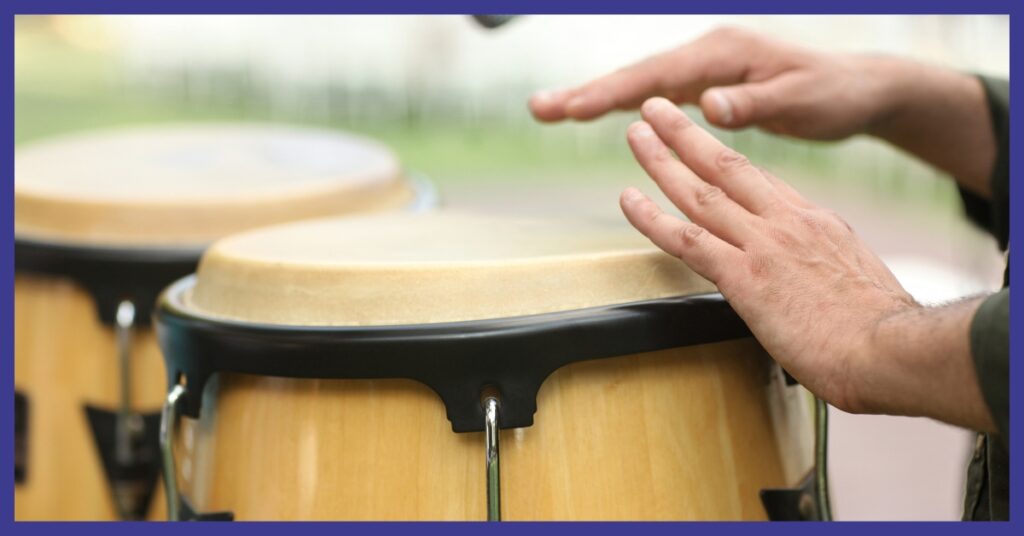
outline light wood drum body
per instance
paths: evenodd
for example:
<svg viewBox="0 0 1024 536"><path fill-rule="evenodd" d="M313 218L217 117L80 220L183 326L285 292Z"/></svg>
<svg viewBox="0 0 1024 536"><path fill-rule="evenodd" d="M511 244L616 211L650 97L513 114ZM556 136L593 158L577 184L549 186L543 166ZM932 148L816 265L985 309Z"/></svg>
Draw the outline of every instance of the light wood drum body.
<svg viewBox="0 0 1024 536"><path fill-rule="evenodd" d="M93 297L79 285L67 279L25 274L15 278L15 389L25 403L21 450L22 479L15 487L15 515L18 520L111 520L119 518L114 501L107 489L107 478L86 408L115 412L120 406L117 344L113 328L99 322ZM150 330L137 330L130 345L133 358L130 397L138 411L150 415L150 425L158 424L158 410L165 393L164 385L155 379L163 377L164 365ZM163 517L164 503L160 490L156 490L152 512L158 518Z"/></svg>
<svg viewBox="0 0 1024 536"><path fill-rule="evenodd" d="M326 131L263 125L221 125L209 124L136 128L72 136L26 145L16 153L15 198L15 384L17 403L15 518L21 520L107 520L129 517L164 518L164 501L156 483L159 467L156 441L160 406L166 395L166 372L148 320L157 293L173 280L193 271L203 248L214 239L244 229L306 217L398 209L408 205L414 194L393 154L376 143ZM124 309L127 367L121 367L116 320L121 303L132 304L134 318Z"/></svg>
<svg viewBox="0 0 1024 536"><path fill-rule="evenodd" d="M484 435L464 410L490 391L500 400L500 512L506 520L765 519L759 490L792 486L811 468L807 403L799 387L787 387L777 366L748 334L729 335L715 327L724 301L686 301L714 292L714 287L619 223L506 220L460 214L432 214L299 223L246 233L217 242L206 254L195 279L179 282L163 297L156 321L168 365L192 393L176 437L177 483L189 508L202 514L230 513L236 519L483 520L488 514ZM449 362L478 366L461 344L476 344L501 356L472 374ZM652 350L668 328L698 342ZM277 345L288 330L301 330L311 345L304 350L299 337ZM217 356L234 358L234 365L216 364ZM615 353L620 346L644 351ZM333 336L339 346L323 350ZM673 314L671 327L660 321Z"/></svg>

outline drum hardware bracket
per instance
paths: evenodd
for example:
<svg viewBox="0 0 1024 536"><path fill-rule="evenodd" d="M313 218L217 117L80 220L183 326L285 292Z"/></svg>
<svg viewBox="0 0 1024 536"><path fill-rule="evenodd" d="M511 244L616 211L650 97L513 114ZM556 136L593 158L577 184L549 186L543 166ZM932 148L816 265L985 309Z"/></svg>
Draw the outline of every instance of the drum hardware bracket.
<svg viewBox="0 0 1024 536"><path fill-rule="evenodd" d="M18 484L24 483L27 475L28 446L29 402L27 396L23 393L16 390L15 393L14 416L14 449L15 483Z"/></svg>
<svg viewBox="0 0 1024 536"><path fill-rule="evenodd" d="M131 434L130 456L126 459L119 456L117 452L125 447L119 446L121 421L121 413L86 405L85 411L101 460L105 475L110 485L120 518L128 520L145 518L154 494L160 472L160 458L156 447L158 443L157 433L160 425L160 413L132 414L137 433Z"/></svg>
<svg viewBox="0 0 1024 536"><path fill-rule="evenodd" d="M820 515L815 500L816 493L815 478L815 471L811 470L796 488L774 488L761 490L760 498L770 521L821 521Z"/></svg>
<svg viewBox="0 0 1024 536"><path fill-rule="evenodd" d="M750 336L747 326L718 293L612 305L579 310L500 319L402 326L316 327L268 325L199 317L185 310L181 295L195 280L190 276L172 285L162 296L154 317L157 336L166 362L170 389L184 376L190 388L182 395L181 412L187 417L198 418L204 385L213 374L227 372L298 378L337 379L370 379L409 378L427 385L441 397L454 432L484 432L485 416L479 393L487 385L501 393L500 429L532 426L537 394L543 381L558 368L574 362L718 342Z"/></svg>
<svg viewBox="0 0 1024 536"><path fill-rule="evenodd" d="M206 513L200 513L195 510L183 495L179 495L179 512L181 521L234 521L234 513L229 511Z"/></svg>
<svg viewBox="0 0 1024 536"><path fill-rule="evenodd" d="M201 248L144 248L85 246L43 242L15 237L15 271L21 273L67 277L82 286L93 298L100 321L107 326L115 326L118 306L126 296L132 297L136 311L134 325L149 325L153 306L160 292L168 283L193 272L201 255Z"/></svg>
<svg viewBox="0 0 1024 536"><path fill-rule="evenodd" d="M773 521L831 521L832 517L827 475L827 432L828 426L827 405L821 399L815 399L815 462L814 467L795 488L763 489L759 494L769 519Z"/></svg>

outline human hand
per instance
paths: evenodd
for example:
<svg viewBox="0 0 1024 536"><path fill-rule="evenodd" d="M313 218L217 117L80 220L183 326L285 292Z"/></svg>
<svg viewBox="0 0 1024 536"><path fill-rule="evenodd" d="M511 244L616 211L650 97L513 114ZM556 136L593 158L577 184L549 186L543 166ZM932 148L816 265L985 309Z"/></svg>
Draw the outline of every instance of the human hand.
<svg viewBox="0 0 1024 536"><path fill-rule="evenodd" d="M879 324L887 317L920 307L901 286L890 271L838 215L812 204L781 180L749 163L745 157L726 147L694 123L671 102L657 97L644 103L641 113L644 121L633 124L627 134L634 156L663 192L693 222L687 222L666 213L635 188L624 191L620 205L630 222L663 250L682 259L698 273L714 282L768 352L803 385L836 407L859 412L872 403L861 400L854 369L859 371Z"/></svg>
<svg viewBox="0 0 1024 536"><path fill-rule="evenodd" d="M766 37L748 30L727 27L713 31L698 39L572 89L537 93L530 100L531 111L540 121L557 121L565 119L590 120L613 110L635 109L648 97L662 96L676 103L699 104L707 120L716 126L734 128L757 125L771 132L812 139L837 139L868 130L872 123L886 113L888 101L885 59L861 55L821 53Z"/></svg>
<svg viewBox="0 0 1024 536"><path fill-rule="evenodd" d="M834 406L849 412L926 416L978 430L995 430L995 423L981 393L969 345L969 325L981 301L978 297L941 307L922 307L906 292L884 264L837 214L812 204L779 178L752 165L745 157L728 148L698 126L669 101L657 97L642 104L642 120L629 127L628 140L637 160L673 204L691 219L689 223L666 213L634 187L621 194L621 207L631 223L663 250L681 259L701 275L714 282L765 349L805 387Z"/></svg>
<svg viewBox="0 0 1024 536"><path fill-rule="evenodd" d="M963 186L986 198L991 194L988 179L996 159L996 144L983 87L975 76L894 57L816 52L740 28L717 29L690 43L655 56L572 89L538 92L528 102L536 119L549 122L567 119L590 120L613 110L634 109L650 97L662 96L676 103L698 104L710 124L731 129L756 126L773 133L816 140L835 140L861 133L872 134L910 153L953 176Z"/></svg>

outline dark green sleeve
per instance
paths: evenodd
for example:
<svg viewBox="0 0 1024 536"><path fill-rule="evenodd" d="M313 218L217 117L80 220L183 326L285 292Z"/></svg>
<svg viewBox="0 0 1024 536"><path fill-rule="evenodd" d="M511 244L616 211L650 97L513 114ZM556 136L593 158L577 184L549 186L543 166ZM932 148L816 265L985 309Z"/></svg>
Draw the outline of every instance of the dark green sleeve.
<svg viewBox="0 0 1024 536"><path fill-rule="evenodd" d="M1009 516L1009 402L1009 272L1008 266L1004 276L1005 289L986 298L970 323L970 347L983 396L998 429L998 434L981 434L969 469L965 497L964 520L1006 520ZM965 210L969 218L989 231L997 240L1001 249L1008 249L1009 240L1009 82L981 77L997 142L997 157L990 180L992 195L991 199L985 199L961 189Z"/></svg>
<svg viewBox="0 0 1024 536"><path fill-rule="evenodd" d="M970 346L983 394L1003 438L1007 437L1009 404L1008 344L1009 318L1009 282L1007 277L1004 282L1008 287L986 299L980 307L972 320L970 331ZM1009 243L1009 87L1008 81L979 77L985 90L997 144L997 157L990 180L992 197L989 201L960 188L966 213L970 219L989 231L998 241L1001 249L1005 250Z"/></svg>
<svg viewBox="0 0 1024 536"><path fill-rule="evenodd" d="M1001 249L1005 250L1008 245L1009 235L1009 81L983 77L979 77L985 92L997 142L997 157L990 180L992 197L990 201L960 187L960 192L968 218L991 233L997 240Z"/></svg>
<svg viewBox="0 0 1024 536"><path fill-rule="evenodd" d="M986 299L981 305L973 318L970 329L970 346L983 395L996 423L1001 438L1008 438L1009 421L1009 288L1005 288Z"/></svg>

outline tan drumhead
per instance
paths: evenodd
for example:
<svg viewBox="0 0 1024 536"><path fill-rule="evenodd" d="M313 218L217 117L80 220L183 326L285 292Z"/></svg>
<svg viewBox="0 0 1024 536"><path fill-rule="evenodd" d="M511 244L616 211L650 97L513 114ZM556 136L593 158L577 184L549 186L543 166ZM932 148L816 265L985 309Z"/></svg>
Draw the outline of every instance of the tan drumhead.
<svg viewBox="0 0 1024 536"><path fill-rule="evenodd" d="M185 124L128 128L76 135L31 144L15 152L15 233L20 238L76 243L120 245L202 245L225 235L260 226L301 219L403 206L412 196L396 156L382 144L336 131L261 124Z"/></svg>
<svg viewBox="0 0 1024 536"><path fill-rule="evenodd" d="M202 258L195 285L185 297L185 304L201 315L254 322L299 325L364 325L415 324L518 316L714 291L714 286L688 269L682 262L656 249L622 219L608 222L501 218L459 213L399 214L301 222L253 231L217 241Z"/></svg>

